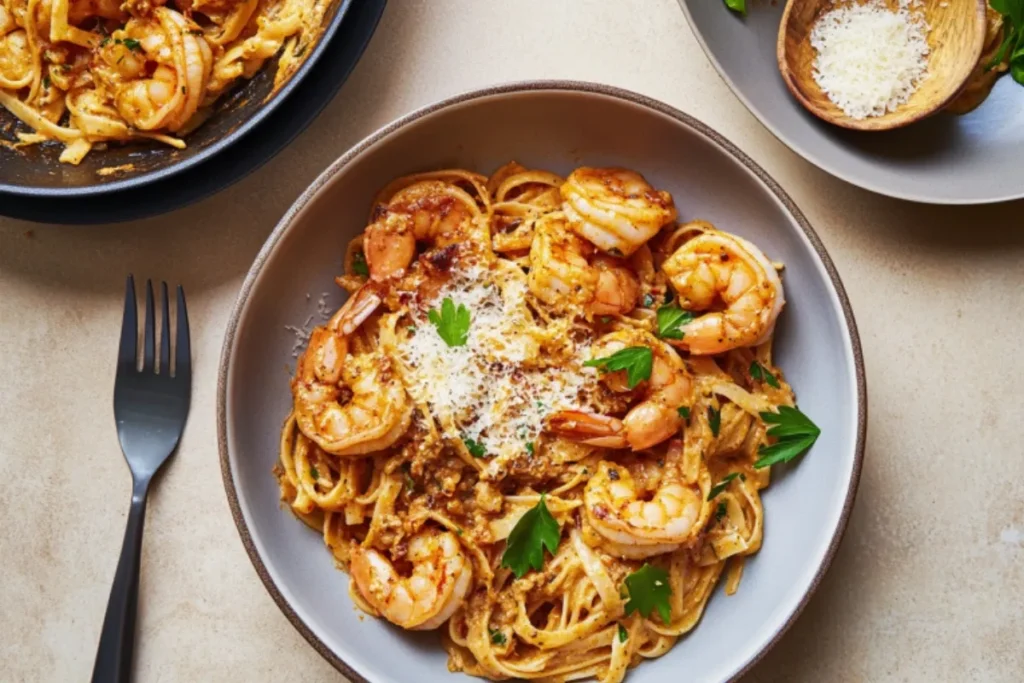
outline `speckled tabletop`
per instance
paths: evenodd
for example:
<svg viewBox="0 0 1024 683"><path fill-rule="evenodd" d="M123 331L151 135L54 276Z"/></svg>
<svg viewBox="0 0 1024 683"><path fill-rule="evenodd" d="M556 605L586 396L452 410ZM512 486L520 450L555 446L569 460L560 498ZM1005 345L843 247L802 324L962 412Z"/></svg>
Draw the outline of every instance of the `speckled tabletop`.
<svg viewBox="0 0 1024 683"><path fill-rule="evenodd" d="M933 208L874 196L830 177L791 153L754 119L725 86L701 51L674 0L392 0L364 58L329 109L288 149L251 177L210 199L171 214L135 223L91 228L40 226L0 218L0 603L0 679L7 681L88 681L107 597L120 548L130 495L130 477L119 450L110 404L125 273L183 283L190 295L195 372L192 411L180 449L151 493L143 554L136 670L138 681L343 681L294 630L263 589L238 538L222 489L215 432L215 379L224 325L244 273L279 216L325 166L363 136L409 110L462 91L504 81L543 77L601 81L641 92L689 112L722 132L773 174L807 214L831 253L852 299L864 346L871 406L866 459L856 508L832 568L801 618L747 681L976 681L1016 683L1024 678L1024 381L1020 352L1024 329L1024 202L991 207Z"/></svg>

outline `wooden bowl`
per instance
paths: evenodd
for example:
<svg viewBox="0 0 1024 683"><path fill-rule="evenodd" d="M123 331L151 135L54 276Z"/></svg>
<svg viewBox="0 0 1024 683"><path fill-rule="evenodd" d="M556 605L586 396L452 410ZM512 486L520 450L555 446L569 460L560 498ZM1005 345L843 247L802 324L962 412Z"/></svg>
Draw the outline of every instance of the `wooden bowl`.
<svg viewBox="0 0 1024 683"><path fill-rule="evenodd" d="M980 57L985 43L987 0L923 0L923 11L930 29L927 39L930 50L928 57L928 74L907 102L882 116L855 119L847 115L822 92L812 75L815 52L810 43L810 35L819 16L837 5L833 0L789 0L782 17L777 44L777 60L782 77L793 96L809 111L827 122L849 129L870 131L887 130L906 126L939 111L961 91ZM893 10L897 5L896 0L885 0Z"/></svg>

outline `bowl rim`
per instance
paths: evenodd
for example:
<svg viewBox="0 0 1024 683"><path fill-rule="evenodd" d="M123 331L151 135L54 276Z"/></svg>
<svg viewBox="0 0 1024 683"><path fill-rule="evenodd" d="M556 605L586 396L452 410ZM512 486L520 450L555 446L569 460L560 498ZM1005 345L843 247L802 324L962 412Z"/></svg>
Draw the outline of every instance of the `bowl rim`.
<svg viewBox="0 0 1024 683"><path fill-rule="evenodd" d="M825 554L807 590L791 614L755 655L743 665L730 680L736 681L751 669L773 648L801 614L831 565L847 528L859 485L865 451L867 419L867 398L865 372L861 344L851 305L834 264L808 220L781 186L759 165L735 145L705 123L667 104L632 91L609 85L573 80L529 80L505 83L469 91L426 105L383 126L356 144L324 170L291 206L268 237L243 281L227 324L219 363L217 389L217 437L222 479L232 516L247 554L262 583L288 621L323 658L354 683L374 683L355 670L321 640L298 614L275 583L255 546L240 505L230 461L227 434L227 389L230 364L238 326L254 285L281 238L288 232L296 217L331 179L365 151L410 124L439 111L475 100L497 96L540 91L574 92L599 95L641 106L670 117L713 142L757 177L793 217L821 261L838 298L849 335L854 366L857 418L856 441L850 482L838 522Z"/></svg>
<svg viewBox="0 0 1024 683"><path fill-rule="evenodd" d="M337 10L317 40L312 51L285 83L255 110L250 117L208 146L189 157L152 171L118 180L77 187L45 187L0 183L0 194L34 198L74 198L108 196L124 190L142 187L180 174L212 158L228 147L237 143L247 135L283 102L306 76L322 55L356 0L337 0Z"/></svg>
<svg viewBox="0 0 1024 683"><path fill-rule="evenodd" d="M715 56L704 35L698 28L690 10L688 0L677 0L694 37L715 70L734 95L765 129L787 148L820 170L851 185L878 195L928 205L975 206L1004 203L1024 198L1024 186L1018 191L976 199L964 198L952 198L897 190L837 168L832 164L821 159L811 145L805 145L797 142L774 126L758 106L741 91ZM774 55L772 63L777 63Z"/></svg>

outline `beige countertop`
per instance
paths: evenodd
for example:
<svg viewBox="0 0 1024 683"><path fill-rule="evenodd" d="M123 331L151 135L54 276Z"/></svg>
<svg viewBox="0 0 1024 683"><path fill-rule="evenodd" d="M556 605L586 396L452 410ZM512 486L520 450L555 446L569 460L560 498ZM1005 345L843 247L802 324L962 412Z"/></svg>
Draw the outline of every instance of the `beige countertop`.
<svg viewBox="0 0 1024 683"><path fill-rule="evenodd" d="M862 335L870 398L867 452L860 491L844 543L818 593L778 647L753 670L747 681L1020 681L1024 675L1024 362L1024 202L981 208L927 207L874 196L824 174L777 142L728 90L700 49L674 0L392 0L364 58L328 109L295 143L257 173L211 199L171 214L135 223L87 228L40 226L0 218L0 558L0 679L7 681L88 681L129 504L130 477L119 450L112 414L112 387L125 273L185 284L192 321L195 376L191 414L180 449L151 493L143 554L136 670L138 681L342 681L293 629L263 589L238 538L222 489L215 432L215 380L224 326L243 275L279 216L325 166L363 136L409 110L467 89L528 78L569 78L607 82L657 98L701 118L736 143L775 176L806 213L831 253L851 297Z"/></svg>

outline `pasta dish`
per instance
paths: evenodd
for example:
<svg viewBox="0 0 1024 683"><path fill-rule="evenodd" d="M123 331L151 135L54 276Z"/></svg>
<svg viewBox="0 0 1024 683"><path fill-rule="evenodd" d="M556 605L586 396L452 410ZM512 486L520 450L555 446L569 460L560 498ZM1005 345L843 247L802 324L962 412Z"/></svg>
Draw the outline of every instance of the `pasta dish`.
<svg viewBox="0 0 1024 683"><path fill-rule="evenodd" d="M621 681L629 668L664 653L697 623L717 583L735 593L747 558L761 546L764 515L759 492L770 483L770 465L795 459L813 444L819 429L794 406L794 393L772 361L772 334L785 300L779 270L753 243L701 221L679 223L673 199L631 170L578 168L566 178L511 162L488 177L458 169L402 177L380 191L365 230L348 245L338 282L351 296L325 324L313 330L292 381L293 408L281 432L280 462L275 469L283 501L322 537L339 565L351 575L349 594L361 609L405 629L440 629L451 670L487 678Z"/></svg>
<svg viewBox="0 0 1024 683"><path fill-rule="evenodd" d="M186 147L182 138L209 117L213 103L239 79L253 77L268 59L280 53L274 86L275 90L295 71L320 32L328 0L24 0L0 0L0 104L35 132L17 134L21 145L54 140L66 145L59 160L77 165L92 148L113 141L152 139L180 149Z"/></svg>

